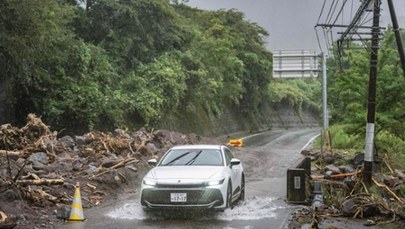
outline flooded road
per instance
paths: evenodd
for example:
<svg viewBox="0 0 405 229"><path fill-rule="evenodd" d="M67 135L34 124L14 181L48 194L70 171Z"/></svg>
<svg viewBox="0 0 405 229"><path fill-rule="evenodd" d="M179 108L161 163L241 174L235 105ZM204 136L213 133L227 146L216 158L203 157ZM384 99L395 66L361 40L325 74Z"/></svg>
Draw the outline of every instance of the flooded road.
<svg viewBox="0 0 405 229"><path fill-rule="evenodd" d="M108 204L85 211L86 222L77 223L60 224L61 228L73 228L78 229L91 228L281 228L286 228L290 216L295 206L288 205L285 201L286 197L286 175L287 169L294 166L301 157L300 152L319 132L319 129L273 131L251 136L244 139L245 147L233 150L234 155L242 161L245 170L246 180L246 199L244 203L239 203L232 209L228 209L223 212L195 212L189 211L183 212L179 211L168 213L154 214L144 213L141 207L139 199L139 193L135 191L121 196L116 200Z"/></svg>

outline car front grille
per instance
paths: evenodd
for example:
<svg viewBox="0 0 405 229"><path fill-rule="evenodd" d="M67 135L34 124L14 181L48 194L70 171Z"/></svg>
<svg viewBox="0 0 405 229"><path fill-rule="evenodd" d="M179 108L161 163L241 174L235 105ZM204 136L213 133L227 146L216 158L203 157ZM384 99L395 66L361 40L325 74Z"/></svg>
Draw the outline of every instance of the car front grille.
<svg viewBox="0 0 405 229"><path fill-rule="evenodd" d="M159 188L170 188L177 189L186 188L184 189L193 188L201 188L206 187L206 185L201 183L202 184L157 184L156 187Z"/></svg>
<svg viewBox="0 0 405 229"><path fill-rule="evenodd" d="M199 205L204 205L215 202L215 206L219 206L223 204L223 199L220 190L216 189L199 189L195 190L181 189L171 190L149 189L145 189L142 193L142 204L146 205L145 201L153 205L165 205L176 206ZM171 193L187 193L187 202L171 202L170 197Z"/></svg>

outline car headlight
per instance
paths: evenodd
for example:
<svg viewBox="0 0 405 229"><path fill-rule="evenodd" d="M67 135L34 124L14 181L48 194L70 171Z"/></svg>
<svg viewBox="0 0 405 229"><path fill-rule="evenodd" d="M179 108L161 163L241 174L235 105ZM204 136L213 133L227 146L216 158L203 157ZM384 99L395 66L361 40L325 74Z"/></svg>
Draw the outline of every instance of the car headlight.
<svg viewBox="0 0 405 229"><path fill-rule="evenodd" d="M143 184L146 185L151 186L155 186L157 183L157 181L153 179L146 178L144 179L143 180Z"/></svg>
<svg viewBox="0 0 405 229"><path fill-rule="evenodd" d="M209 186L219 185L223 183L225 179L226 178L222 178L220 179L210 180L206 182L206 185Z"/></svg>

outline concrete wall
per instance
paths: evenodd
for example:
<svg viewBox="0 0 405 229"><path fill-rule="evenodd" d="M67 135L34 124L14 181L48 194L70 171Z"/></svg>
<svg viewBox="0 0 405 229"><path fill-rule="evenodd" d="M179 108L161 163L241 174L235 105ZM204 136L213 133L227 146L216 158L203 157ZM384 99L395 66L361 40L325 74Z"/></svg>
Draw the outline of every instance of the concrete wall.
<svg viewBox="0 0 405 229"><path fill-rule="evenodd" d="M208 114L202 110L193 114L182 114L181 117L175 118L173 117L166 119L165 123L161 123L158 127L177 131L184 133L196 133L203 136L217 136L226 135L231 133L244 132L254 132L275 129L279 129L315 127L319 127L321 123L320 115L316 112L306 109L300 112L297 112L285 105L275 107L264 107L260 112L261 114L251 120L241 114L238 110L231 108L226 109L225 112L218 117Z"/></svg>

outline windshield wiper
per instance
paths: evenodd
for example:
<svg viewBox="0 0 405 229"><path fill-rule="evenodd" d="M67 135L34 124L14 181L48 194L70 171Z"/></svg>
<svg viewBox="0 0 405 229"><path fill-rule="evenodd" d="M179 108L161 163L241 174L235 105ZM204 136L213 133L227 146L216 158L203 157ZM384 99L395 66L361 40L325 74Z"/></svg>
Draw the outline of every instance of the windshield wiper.
<svg viewBox="0 0 405 229"><path fill-rule="evenodd" d="M172 164L176 161L185 156L189 154L191 152L187 152L185 153L180 155L173 159L169 162L164 165L166 166L171 165Z"/></svg>
<svg viewBox="0 0 405 229"><path fill-rule="evenodd" d="M200 154L202 153L202 150L200 151L189 161L184 165L192 165Z"/></svg>

